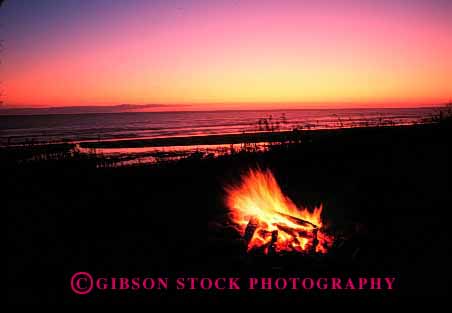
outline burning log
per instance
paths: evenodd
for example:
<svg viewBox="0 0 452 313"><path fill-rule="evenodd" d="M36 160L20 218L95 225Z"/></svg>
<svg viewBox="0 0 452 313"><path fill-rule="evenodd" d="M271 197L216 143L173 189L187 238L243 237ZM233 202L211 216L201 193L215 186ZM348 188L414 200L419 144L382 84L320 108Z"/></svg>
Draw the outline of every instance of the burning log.
<svg viewBox="0 0 452 313"><path fill-rule="evenodd" d="M271 234L271 241L268 248L268 254L271 255L275 255L276 253L276 245L278 238L278 232L277 230L273 230Z"/></svg>
<svg viewBox="0 0 452 313"><path fill-rule="evenodd" d="M290 252L311 253L326 253L334 240L334 236L326 235L321 215L323 209L322 205L311 210L297 207L282 191L270 171L250 170L248 174L243 177L240 185L227 187L227 204L230 208L232 221L238 226L238 231L243 234L242 240L246 243L247 252L263 250L267 254Z"/></svg>
<svg viewBox="0 0 452 313"><path fill-rule="evenodd" d="M310 239L312 239L312 244L310 250L311 254L316 252L317 245L319 244L318 235L318 228L314 228L310 231L298 231L289 227L285 225L279 224L274 225L279 229L290 235L295 244L299 245L298 237L302 237Z"/></svg>
<svg viewBox="0 0 452 313"><path fill-rule="evenodd" d="M318 229L318 226L310 222L300 218L295 217L291 215L279 212L276 212L277 214L282 216L288 219L293 222L302 226L313 227L314 229Z"/></svg>
<svg viewBox="0 0 452 313"><path fill-rule="evenodd" d="M275 224L276 227L282 231L283 231L295 238L299 235L301 234L299 233L297 233L297 231L293 229L286 225L277 223L279 224Z"/></svg>
<svg viewBox="0 0 452 313"><path fill-rule="evenodd" d="M319 243L318 236L317 238L318 232L318 228L314 228L316 229L313 229L312 233L313 235L313 239L311 249L311 253L315 253L317 248L317 246Z"/></svg>
<svg viewBox="0 0 452 313"><path fill-rule="evenodd" d="M318 234L319 228L314 224L299 218L290 215L277 212L279 215L283 216L292 222L302 227L307 227L310 229L304 230L297 229L281 223L272 224L282 232L290 236L293 242L293 246L300 247L299 237L302 237L311 240L308 251L311 253L315 253L317 251L317 247L319 243ZM265 245L267 247L267 254L272 255L277 254L277 247L279 231L278 230L268 231L259 228L260 222L258 218L253 216L249 220L244 232L243 239L248 248L255 235L259 237L267 238L272 237Z"/></svg>
<svg viewBox="0 0 452 313"><path fill-rule="evenodd" d="M256 217L251 217L246 227L245 232L243 238L245 240L247 247L248 245L252 239L256 230L258 226L259 221L258 220Z"/></svg>

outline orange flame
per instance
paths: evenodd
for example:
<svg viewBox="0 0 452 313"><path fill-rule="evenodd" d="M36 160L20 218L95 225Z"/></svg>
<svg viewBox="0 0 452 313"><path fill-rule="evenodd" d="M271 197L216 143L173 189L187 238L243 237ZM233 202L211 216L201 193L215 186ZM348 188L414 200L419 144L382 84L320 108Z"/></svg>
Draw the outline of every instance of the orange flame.
<svg viewBox="0 0 452 313"><path fill-rule="evenodd" d="M241 185L226 188L227 194L227 204L231 212L232 221L237 225L238 230L244 237L247 242L248 251L255 249L262 249L264 253L285 251L312 252L326 253L328 248L333 243L333 237L324 233L321 216L322 210L322 204L311 212L305 208L299 209L281 190L273 174L268 170L251 170L242 177Z"/></svg>

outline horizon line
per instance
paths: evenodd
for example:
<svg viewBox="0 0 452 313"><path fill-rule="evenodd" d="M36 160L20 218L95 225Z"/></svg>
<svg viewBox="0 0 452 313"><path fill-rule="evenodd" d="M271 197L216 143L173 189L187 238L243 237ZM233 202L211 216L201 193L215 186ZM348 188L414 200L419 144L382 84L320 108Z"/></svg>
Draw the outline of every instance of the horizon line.
<svg viewBox="0 0 452 313"><path fill-rule="evenodd" d="M188 104L129 104L107 105L87 105L34 107L0 106L0 116L29 115L61 115L84 114L109 114L132 113L168 113L211 112L234 111L280 111L303 110L335 110L358 109L367 109L369 110L378 109L382 110L387 109L417 109L440 108L448 105L452 105L452 101L445 101L441 103L436 103L396 106L349 106L332 107L313 105L306 107L286 107L282 108L274 107L261 107L251 108L253 107L243 108L239 107L233 108L195 108ZM187 109L175 110L171 108L184 107ZM152 108L156 109L160 108L165 110L152 110ZM151 108L148 110L142 110L147 108ZM233 103L236 105L241 103Z"/></svg>
<svg viewBox="0 0 452 313"><path fill-rule="evenodd" d="M193 102L141 103L103 103L81 104L14 104L0 103L0 109L53 109L76 108L118 108L122 107L139 108L156 108L206 106L236 106L240 105L259 106L291 106L322 107L331 106L353 108L365 106L371 108L375 106L379 108L390 107L398 108L403 107L425 107L442 105L447 104L452 102L452 96L451 98L442 100L412 101L408 100L364 101L305 101L301 102L297 101L252 101L208 102Z"/></svg>

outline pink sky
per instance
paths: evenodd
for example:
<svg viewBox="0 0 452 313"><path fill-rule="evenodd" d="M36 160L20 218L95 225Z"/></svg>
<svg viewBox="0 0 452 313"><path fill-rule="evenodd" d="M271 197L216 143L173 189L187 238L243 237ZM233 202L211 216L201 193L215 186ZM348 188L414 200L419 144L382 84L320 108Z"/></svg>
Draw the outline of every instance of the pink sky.
<svg viewBox="0 0 452 313"><path fill-rule="evenodd" d="M2 65L3 100L7 106L45 106L139 104L159 103L166 104L192 104L201 108L225 108L243 106L285 107L311 105L342 106L407 106L437 104L452 99L452 84L450 78L452 71L452 26L441 10L441 5L451 8L441 1L428 4L421 1L384 1L372 4L365 1L333 1L308 4L301 1L229 1L158 3L131 1L129 6L107 5L107 1L98 1L98 6L76 14L63 8L37 10L29 25L20 28L15 36L7 35ZM14 1L4 4L5 28L10 30L21 14L27 14L28 7L14 7Z"/></svg>

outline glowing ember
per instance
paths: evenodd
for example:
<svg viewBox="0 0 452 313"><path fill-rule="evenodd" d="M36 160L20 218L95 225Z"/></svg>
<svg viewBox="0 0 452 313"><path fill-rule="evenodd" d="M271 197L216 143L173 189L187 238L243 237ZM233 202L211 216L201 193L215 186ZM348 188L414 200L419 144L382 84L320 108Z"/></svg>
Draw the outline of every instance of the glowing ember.
<svg viewBox="0 0 452 313"><path fill-rule="evenodd" d="M283 194L271 171L251 170L243 177L240 185L226 188L227 194L227 204L230 209L232 220L247 243L248 251L260 249L266 254L279 253L284 251L291 252L295 251L304 253L313 252L326 253L333 242L333 237L325 233L321 217L322 205L311 212L305 208L299 208L287 197Z"/></svg>

